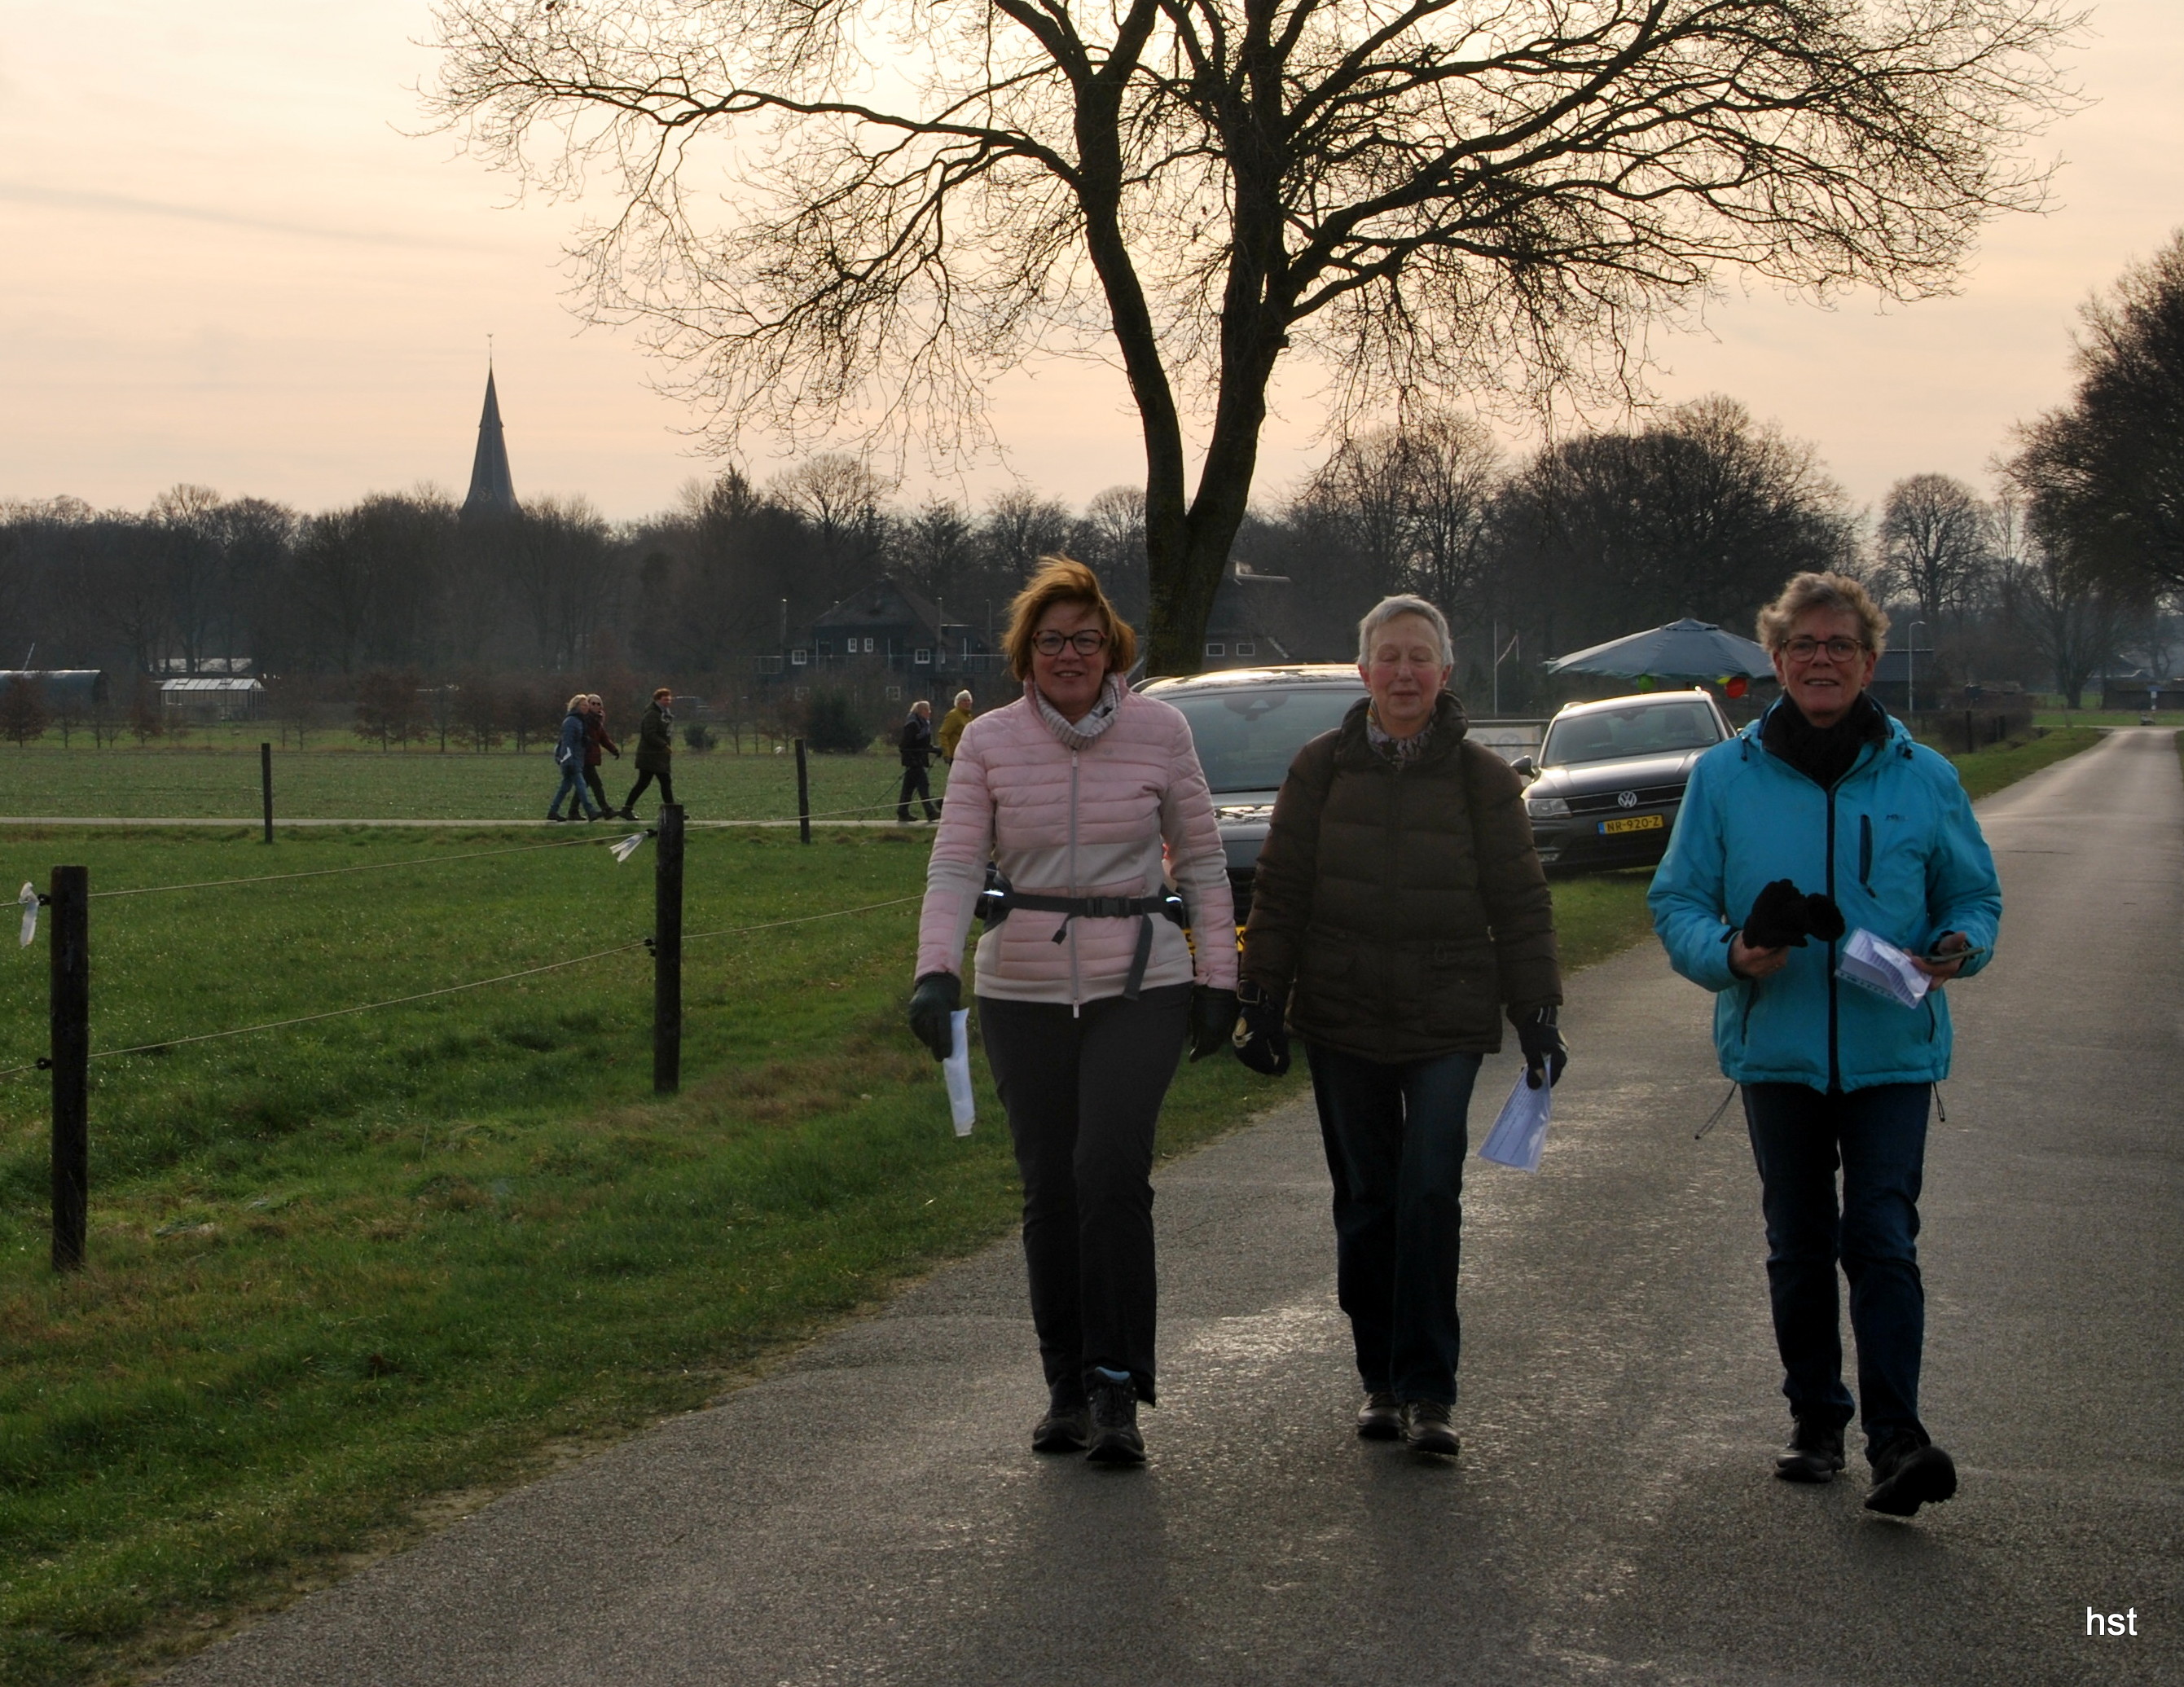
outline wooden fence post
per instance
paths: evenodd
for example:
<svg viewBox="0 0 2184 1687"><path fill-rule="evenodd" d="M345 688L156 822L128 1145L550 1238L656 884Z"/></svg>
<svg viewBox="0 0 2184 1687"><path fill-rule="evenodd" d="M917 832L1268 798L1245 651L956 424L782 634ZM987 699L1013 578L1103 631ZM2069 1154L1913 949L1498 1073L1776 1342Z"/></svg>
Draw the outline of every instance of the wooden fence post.
<svg viewBox="0 0 2184 1687"><path fill-rule="evenodd" d="M88 875L84 866L56 866L50 878L50 1063L52 1081L52 1266L57 1272L80 1269L85 1261L87 1222L87 1064L89 1056Z"/></svg>
<svg viewBox="0 0 2184 1687"><path fill-rule="evenodd" d="M653 943L655 964L654 1082L655 1094L672 1094L678 1090L682 1022L681 954L683 905L684 810L681 805L662 805L658 820L655 863L655 915Z"/></svg>
<svg viewBox="0 0 2184 1687"><path fill-rule="evenodd" d="M271 743L261 742L261 781L264 827L264 843L270 846L274 841L274 807Z"/></svg>
<svg viewBox="0 0 2184 1687"><path fill-rule="evenodd" d="M805 844L811 844L811 818L806 741L800 736L794 741L797 775L799 816L801 842Z"/></svg>

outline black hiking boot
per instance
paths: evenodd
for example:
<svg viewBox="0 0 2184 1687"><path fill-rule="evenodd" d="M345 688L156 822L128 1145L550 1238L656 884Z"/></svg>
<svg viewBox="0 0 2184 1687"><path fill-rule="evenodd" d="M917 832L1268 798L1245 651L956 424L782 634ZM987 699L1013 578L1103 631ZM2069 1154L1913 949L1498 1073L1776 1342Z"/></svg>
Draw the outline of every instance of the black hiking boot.
<svg viewBox="0 0 2184 1687"><path fill-rule="evenodd" d="M1391 1440L1400 1439L1405 1431L1401 1408L1390 1391L1375 1390L1368 1394L1356 1417L1356 1432L1360 1438L1373 1440Z"/></svg>
<svg viewBox="0 0 2184 1687"><path fill-rule="evenodd" d="M1137 1424L1138 1400L1134 1384L1131 1381L1112 1382L1100 1378L1089 1387L1090 1435L1087 1457L1092 1462L1120 1466L1142 1465L1145 1461L1144 1442Z"/></svg>
<svg viewBox="0 0 2184 1687"><path fill-rule="evenodd" d="M1846 1465L1843 1429L1798 1417L1787 1448L1775 1457L1774 1475L1780 1479L1799 1484L1826 1484Z"/></svg>
<svg viewBox="0 0 2184 1687"><path fill-rule="evenodd" d="M1406 1439L1410 1449L1416 1452L1455 1457L1460 1451L1460 1440L1451 1426L1451 1409L1447 1404L1429 1400L1413 1400L1405 1406Z"/></svg>
<svg viewBox="0 0 2184 1687"><path fill-rule="evenodd" d="M1046 1411L1032 1433L1032 1449L1038 1453L1060 1453L1084 1451L1089 1442L1090 1422L1089 1406L1081 1395L1067 1395L1057 1389L1053 1394Z"/></svg>
<svg viewBox="0 0 2184 1687"><path fill-rule="evenodd" d="M1945 1501L1957 1492L1957 1474L1952 1457L1916 1430L1900 1430L1869 1459L1875 1483L1864 1502L1865 1508L1886 1515L1908 1517L1916 1513L1922 1504Z"/></svg>

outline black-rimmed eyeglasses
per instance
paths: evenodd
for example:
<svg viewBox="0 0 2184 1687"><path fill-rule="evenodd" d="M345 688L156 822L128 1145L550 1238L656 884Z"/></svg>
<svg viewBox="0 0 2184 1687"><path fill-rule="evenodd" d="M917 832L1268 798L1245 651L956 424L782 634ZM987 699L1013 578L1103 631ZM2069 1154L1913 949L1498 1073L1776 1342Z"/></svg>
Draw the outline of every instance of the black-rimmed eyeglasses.
<svg viewBox="0 0 2184 1687"><path fill-rule="evenodd" d="M1848 663L1865 648L1861 642L1847 637L1838 637L1823 640L1804 636L1789 639L1782 648L1791 660L1800 663L1809 662L1824 651L1830 660L1837 663Z"/></svg>
<svg viewBox="0 0 2184 1687"><path fill-rule="evenodd" d="M1106 635L1102 630L1086 628L1067 635L1054 630L1042 631L1034 634L1031 641L1034 649L1042 654L1051 656L1060 654L1066 644L1080 655L1090 655L1100 650L1106 642Z"/></svg>

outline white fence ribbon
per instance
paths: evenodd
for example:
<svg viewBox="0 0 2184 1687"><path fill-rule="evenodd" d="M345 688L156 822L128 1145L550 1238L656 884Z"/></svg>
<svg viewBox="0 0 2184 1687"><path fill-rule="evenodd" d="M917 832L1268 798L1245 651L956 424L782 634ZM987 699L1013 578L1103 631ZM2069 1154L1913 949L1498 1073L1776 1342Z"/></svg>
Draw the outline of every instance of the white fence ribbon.
<svg viewBox="0 0 2184 1687"><path fill-rule="evenodd" d="M38 895L32 883L26 882L22 887L19 898L22 910L20 945L27 948L34 942L36 932L39 903Z"/></svg>

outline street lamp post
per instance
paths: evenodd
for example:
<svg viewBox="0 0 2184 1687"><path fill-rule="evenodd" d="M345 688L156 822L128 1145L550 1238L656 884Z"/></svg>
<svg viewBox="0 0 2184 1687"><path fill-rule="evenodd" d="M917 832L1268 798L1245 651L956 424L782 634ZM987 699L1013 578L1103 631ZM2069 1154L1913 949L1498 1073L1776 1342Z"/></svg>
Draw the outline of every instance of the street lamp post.
<svg viewBox="0 0 2184 1687"><path fill-rule="evenodd" d="M1907 716L1915 716L1915 662L1918 633L1926 624L1915 620L1911 625L1910 642L1907 650Z"/></svg>

